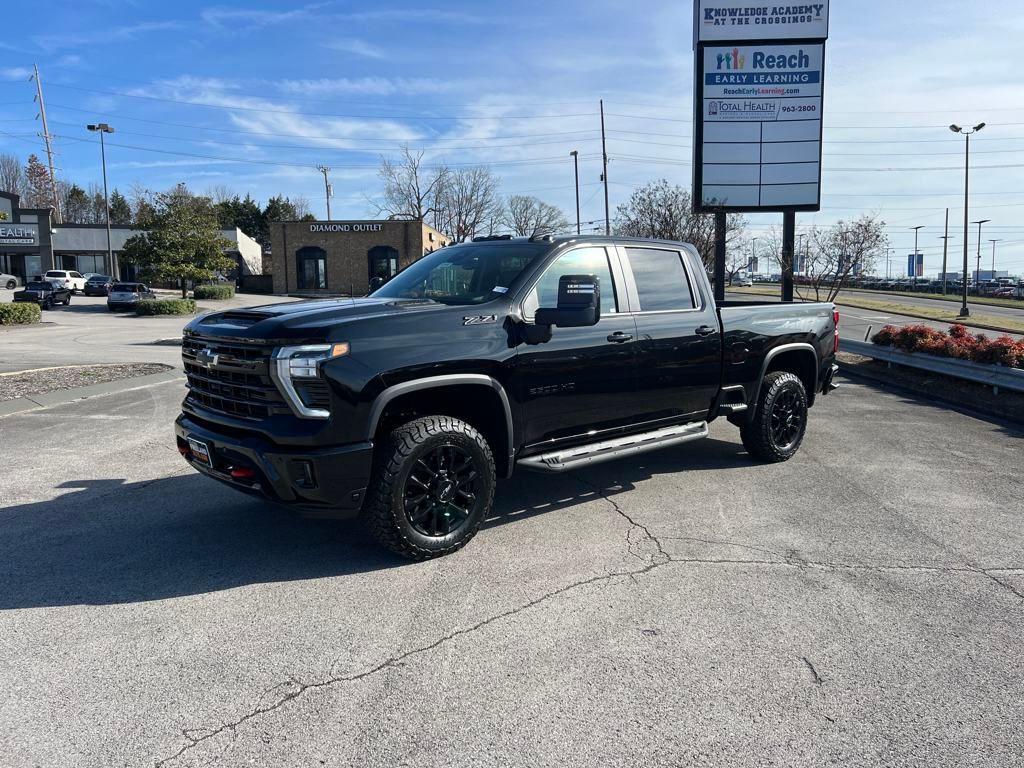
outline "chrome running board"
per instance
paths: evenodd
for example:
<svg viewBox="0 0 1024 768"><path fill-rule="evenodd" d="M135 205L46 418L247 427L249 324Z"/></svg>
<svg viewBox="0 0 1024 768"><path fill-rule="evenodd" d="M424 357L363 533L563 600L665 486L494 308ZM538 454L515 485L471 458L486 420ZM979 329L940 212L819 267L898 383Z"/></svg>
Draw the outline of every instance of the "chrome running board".
<svg viewBox="0 0 1024 768"><path fill-rule="evenodd" d="M563 449L521 459L517 463L525 468L548 472L562 472L590 464L637 454L707 437L709 433L708 422L701 422L667 427L653 431L571 448Z"/></svg>

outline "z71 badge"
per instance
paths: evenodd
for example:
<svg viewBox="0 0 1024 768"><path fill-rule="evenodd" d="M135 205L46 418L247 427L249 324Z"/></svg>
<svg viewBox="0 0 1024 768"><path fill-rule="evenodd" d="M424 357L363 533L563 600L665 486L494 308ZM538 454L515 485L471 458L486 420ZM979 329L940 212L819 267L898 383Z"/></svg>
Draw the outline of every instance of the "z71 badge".
<svg viewBox="0 0 1024 768"><path fill-rule="evenodd" d="M496 313L490 315L464 316L463 321L463 325L475 325L496 323L497 317Z"/></svg>

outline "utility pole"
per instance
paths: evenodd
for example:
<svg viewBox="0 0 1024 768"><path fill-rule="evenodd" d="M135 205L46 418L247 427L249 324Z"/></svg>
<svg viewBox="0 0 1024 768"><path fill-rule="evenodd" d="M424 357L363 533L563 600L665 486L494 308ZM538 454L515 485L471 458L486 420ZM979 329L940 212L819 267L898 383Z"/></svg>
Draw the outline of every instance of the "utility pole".
<svg viewBox="0 0 1024 768"><path fill-rule="evenodd" d="M317 167L324 177L326 200L327 220L330 221L331 219L330 199L332 195L332 190L329 182L328 175L331 168L323 165L318 165Z"/></svg>
<svg viewBox="0 0 1024 768"><path fill-rule="evenodd" d="M58 191L56 183L51 136L49 132L40 75L37 65L33 65L34 75L29 79L34 79L37 87L37 93L36 98L39 105L39 116L41 120L43 130L41 136L44 140L47 154L51 189L55 213L55 223L62 223L62 215Z"/></svg>
<svg viewBox="0 0 1024 768"><path fill-rule="evenodd" d="M606 149L606 140L603 103L601 98L600 103L601 134L602 138L602 158L603 166L602 179L604 186L605 212L605 234L610 236L610 216L609 203L608 180L607 168L608 164L608 157Z"/></svg>
<svg viewBox="0 0 1024 768"><path fill-rule="evenodd" d="M580 191L579 182L578 159L578 151L573 149L570 153L574 160L575 178L576 217L576 222L577 234L581 235L580 208Z"/></svg>
<svg viewBox="0 0 1024 768"><path fill-rule="evenodd" d="M751 252L750 263L748 266L748 272L756 272L755 267L757 261L756 256L756 242L758 238L755 237L751 239Z"/></svg>

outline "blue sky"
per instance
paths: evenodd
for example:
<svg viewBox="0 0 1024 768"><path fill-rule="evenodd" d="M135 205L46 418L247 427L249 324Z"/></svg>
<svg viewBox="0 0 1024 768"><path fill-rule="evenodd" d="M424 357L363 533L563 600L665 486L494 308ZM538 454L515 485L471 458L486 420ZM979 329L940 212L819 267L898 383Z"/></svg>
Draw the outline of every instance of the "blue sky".
<svg viewBox="0 0 1024 768"><path fill-rule="evenodd" d="M15 3L5 13L5 34L0 40L0 152L39 152L30 68L40 65L61 176L82 184L99 181L98 148L83 124L103 119L118 130L108 145L110 182L125 190L135 182L157 190L182 180L198 192L219 184L264 200L273 193L307 197L318 216L325 213L320 162L332 166L334 218L363 218L380 187L374 170L381 153L394 153L403 142L427 151L430 162L491 163L505 194L530 193L573 211L572 149L580 150L583 220L602 219L597 101L606 99L612 206L626 199L635 186L659 177L689 185L692 41L690 2L552 2L408 4L336 2L200 4L81 0L75 3ZM997 266L1024 273L1024 97L1014 53L1024 29L1024 10L1018 0L984 2L839 2L833 4L827 59L823 211L797 217L802 226L878 211L887 222L896 267L914 247L910 227L919 224L928 273L939 269L944 208L949 205L953 255L962 249L962 140L944 128L951 122L989 124L973 145L971 219L986 218L982 265L990 263L990 238L999 238ZM761 233L782 217L750 216L751 234Z"/></svg>

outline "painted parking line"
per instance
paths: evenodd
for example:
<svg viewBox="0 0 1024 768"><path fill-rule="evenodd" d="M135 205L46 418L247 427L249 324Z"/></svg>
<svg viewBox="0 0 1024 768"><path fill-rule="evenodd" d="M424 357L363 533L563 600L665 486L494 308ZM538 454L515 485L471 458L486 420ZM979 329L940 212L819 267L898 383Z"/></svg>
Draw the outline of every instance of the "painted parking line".
<svg viewBox="0 0 1024 768"><path fill-rule="evenodd" d="M859 315L846 310L840 305L840 317L851 317L863 320L878 322L885 321L891 319L891 316L886 315L878 316L869 316Z"/></svg>

